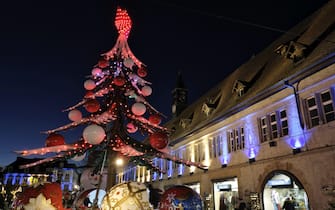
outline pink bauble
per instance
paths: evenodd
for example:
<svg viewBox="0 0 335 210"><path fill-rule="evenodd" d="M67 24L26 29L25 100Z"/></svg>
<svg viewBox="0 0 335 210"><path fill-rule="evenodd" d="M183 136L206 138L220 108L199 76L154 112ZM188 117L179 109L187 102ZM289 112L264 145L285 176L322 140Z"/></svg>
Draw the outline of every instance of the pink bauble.
<svg viewBox="0 0 335 210"><path fill-rule="evenodd" d="M146 111L146 108L144 104L142 103L136 102L138 103L134 103L131 108L132 112L136 115L139 116L143 115Z"/></svg>
<svg viewBox="0 0 335 210"><path fill-rule="evenodd" d="M86 127L83 132L83 137L85 141L89 143L94 145L99 144L102 142L106 135L105 131L101 126L94 124L93 124Z"/></svg>
<svg viewBox="0 0 335 210"><path fill-rule="evenodd" d="M89 79L90 80L86 80L84 83L84 88L87 90L93 90L96 86L95 82L94 81Z"/></svg>
<svg viewBox="0 0 335 210"><path fill-rule="evenodd" d="M93 68L91 72L92 74L92 76L100 76L102 74L102 70L99 68Z"/></svg>
<svg viewBox="0 0 335 210"><path fill-rule="evenodd" d="M82 114L79 110L75 109L73 110L71 110L68 114L68 118L72 121L76 122L81 120L82 118Z"/></svg>
<svg viewBox="0 0 335 210"><path fill-rule="evenodd" d="M125 58L123 62L124 64L127 68L131 68L134 64L134 61L130 58Z"/></svg>
<svg viewBox="0 0 335 210"><path fill-rule="evenodd" d="M127 124L127 131L130 133L135 133L138 129L138 127L137 127L132 123L131 122Z"/></svg>
<svg viewBox="0 0 335 210"><path fill-rule="evenodd" d="M141 90L143 95L146 96L147 96L151 95L152 91L152 88L151 87L146 85L147 86L143 86L142 90Z"/></svg>

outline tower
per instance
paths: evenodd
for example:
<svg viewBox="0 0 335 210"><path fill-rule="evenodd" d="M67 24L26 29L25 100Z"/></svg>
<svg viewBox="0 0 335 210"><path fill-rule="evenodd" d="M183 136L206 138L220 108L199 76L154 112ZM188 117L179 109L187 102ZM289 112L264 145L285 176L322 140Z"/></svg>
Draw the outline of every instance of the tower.
<svg viewBox="0 0 335 210"><path fill-rule="evenodd" d="M172 103L172 111L173 117L175 117L179 115L187 106L188 99L187 101L188 90L185 86L182 77L181 73L179 70L177 77L176 86L172 91L173 102Z"/></svg>

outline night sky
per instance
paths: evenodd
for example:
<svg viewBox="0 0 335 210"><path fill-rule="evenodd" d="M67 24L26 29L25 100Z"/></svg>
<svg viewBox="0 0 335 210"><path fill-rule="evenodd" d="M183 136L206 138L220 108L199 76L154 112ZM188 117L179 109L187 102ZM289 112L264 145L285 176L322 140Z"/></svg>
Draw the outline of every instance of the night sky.
<svg viewBox="0 0 335 210"><path fill-rule="evenodd" d="M0 87L2 94L1 105L0 166L4 166L14 161L16 157L14 150L30 149L43 147L47 136L40 132L61 126L70 122L64 109L79 102L85 93L83 84L93 67L97 62L100 54L108 51L113 47L117 37L114 22L116 6L120 5L126 8L133 21L133 25L128 41L130 47L136 57L148 66L148 75L145 79L153 83L153 94L147 99L156 109L168 116L167 120L171 118L172 89L175 87L177 72L181 72L189 92L189 104L219 82L232 71L247 61L289 29L327 2L326 0L300 0L252 1L248 0L222 1L198 1L138 0L118 1L94 0L22 1L3 1L0 6L0 60L1 78ZM67 143L75 142L82 132L74 129L64 133Z"/></svg>

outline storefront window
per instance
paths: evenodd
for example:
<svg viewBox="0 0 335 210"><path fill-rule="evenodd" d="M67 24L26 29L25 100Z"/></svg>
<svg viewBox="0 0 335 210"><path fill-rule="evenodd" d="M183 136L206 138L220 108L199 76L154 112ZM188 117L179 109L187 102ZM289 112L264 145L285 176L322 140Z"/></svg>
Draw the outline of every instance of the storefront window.
<svg viewBox="0 0 335 210"><path fill-rule="evenodd" d="M215 209L219 209L218 210L222 209L229 210L233 210L238 207L238 185L237 178L233 178L225 180L212 183L214 184L214 201Z"/></svg>
<svg viewBox="0 0 335 210"><path fill-rule="evenodd" d="M288 205L292 208L296 210L308 210L308 198L306 193L302 186L292 177L288 175L281 173L275 173L267 182L264 189L263 193L263 197L264 209L269 210L291 209Z"/></svg>

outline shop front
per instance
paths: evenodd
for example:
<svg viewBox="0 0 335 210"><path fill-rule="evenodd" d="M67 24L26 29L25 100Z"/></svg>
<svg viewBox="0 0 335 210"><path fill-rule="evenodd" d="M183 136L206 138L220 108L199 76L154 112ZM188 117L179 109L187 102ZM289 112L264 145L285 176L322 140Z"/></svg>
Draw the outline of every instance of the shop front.
<svg viewBox="0 0 335 210"><path fill-rule="evenodd" d="M213 182L214 198L214 204L215 210L219 210L223 209L228 210L233 210L237 207L238 203L238 179L236 177L232 178L215 181Z"/></svg>
<svg viewBox="0 0 335 210"><path fill-rule="evenodd" d="M269 176L265 183L266 183L263 190L263 201L264 209L269 210L294 209L297 210L309 210L309 203L307 194L298 179L291 174L287 172L283 171L277 171L279 172L274 172Z"/></svg>

